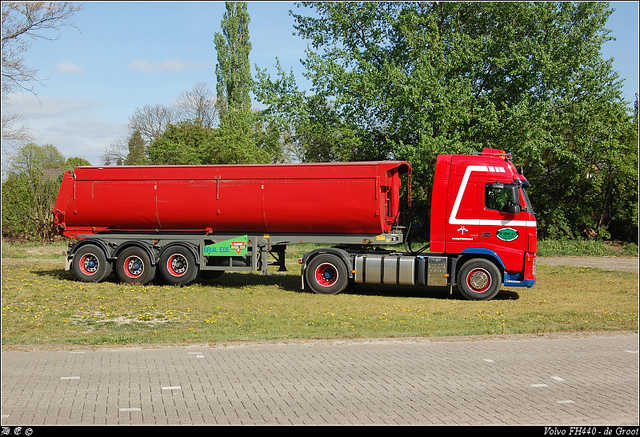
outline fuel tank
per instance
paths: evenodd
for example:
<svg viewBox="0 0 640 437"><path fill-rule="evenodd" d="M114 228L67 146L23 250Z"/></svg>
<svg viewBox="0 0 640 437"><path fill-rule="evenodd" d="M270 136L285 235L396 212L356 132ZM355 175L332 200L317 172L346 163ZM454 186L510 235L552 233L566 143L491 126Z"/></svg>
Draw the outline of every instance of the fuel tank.
<svg viewBox="0 0 640 437"><path fill-rule="evenodd" d="M401 175L412 172L410 165L403 161L382 161L376 162L245 165L76 167L73 172L65 173L54 209L54 222L60 235L71 236L112 231L196 231L222 233L310 233L375 234L387 232L398 222Z"/></svg>

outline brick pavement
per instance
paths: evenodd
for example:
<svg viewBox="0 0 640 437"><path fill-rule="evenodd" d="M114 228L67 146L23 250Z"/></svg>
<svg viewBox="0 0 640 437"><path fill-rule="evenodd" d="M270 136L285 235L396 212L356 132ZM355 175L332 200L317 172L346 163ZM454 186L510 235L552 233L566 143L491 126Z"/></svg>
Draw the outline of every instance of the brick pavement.
<svg viewBox="0 0 640 437"><path fill-rule="evenodd" d="M634 333L598 333L485 337L344 341L308 341L135 347L116 347L2 350L2 425L105 425L128 424L171 425L319 424L438 425L521 425L638 425L638 335Z"/></svg>

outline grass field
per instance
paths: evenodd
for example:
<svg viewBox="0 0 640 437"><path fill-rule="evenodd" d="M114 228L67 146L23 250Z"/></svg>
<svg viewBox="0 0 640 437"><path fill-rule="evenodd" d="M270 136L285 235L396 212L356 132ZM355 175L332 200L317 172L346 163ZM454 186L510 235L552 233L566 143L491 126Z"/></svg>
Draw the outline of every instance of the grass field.
<svg viewBox="0 0 640 437"><path fill-rule="evenodd" d="M77 282L71 273L64 270L64 253L67 245L3 244L2 253L2 345L37 344L119 344L329 338L375 338L615 330L638 330L638 275L633 273L586 268L539 266L536 286L532 288L504 288L494 300L486 302L466 301L455 291L450 297L448 289L432 289L415 287L358 285L346 293L334 296L317 295L300 289L299 267L295 261L308 247L290 247L287 256L288 272L265 277L250 273L227 273L212 283L198 282L184 288L154 283L143 286L122 285L113 277L99 284Z"/></svg>

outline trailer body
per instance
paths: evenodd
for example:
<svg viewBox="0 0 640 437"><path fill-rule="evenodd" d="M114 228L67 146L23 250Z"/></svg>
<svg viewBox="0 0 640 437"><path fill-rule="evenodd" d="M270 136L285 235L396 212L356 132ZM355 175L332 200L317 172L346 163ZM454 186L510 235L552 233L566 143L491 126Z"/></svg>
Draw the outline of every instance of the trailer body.
<svg viewBox="0 0 640 437"><path fill-rule="evenodd" d="M263 233L375 234L390 232L399 212L399 197L400 175L409 171L409 164L401 162L359 162L357 163L253 165L77 167L73 173L67 172L64 176L59 196L54 209L56 225L62 235L73 237L83 234L124 231L151 232Z"/></svg>
<svg viewBox="0 0 640 437"><path fill-rule="evenodd" d="M60 234L71 238L66 265L80 281L101 281L115 270L119 280L141 284L154 279L157 273L170 284L187 284L199 277L212 280L225 271L250 270L268 274L270 264L285 270L286 245L315 242L326 246L307 253L300 259L302 288L309 287L316 293L336 294L351 284L392 284L448 287L451 293L455 284L468 299L492 299L503 286L531 287L535 283L536 219L526 193L527 182L503 151L486 149L479 155L438 155L432 192L430 227L430 250L396 252L391 247L406 242L410 227L401 222L402 213L409 205L400 205L403 184L410 203L411 193L411 165L403 161L260 165L79 167L65 174L54 210L54 221Z"/></svg>

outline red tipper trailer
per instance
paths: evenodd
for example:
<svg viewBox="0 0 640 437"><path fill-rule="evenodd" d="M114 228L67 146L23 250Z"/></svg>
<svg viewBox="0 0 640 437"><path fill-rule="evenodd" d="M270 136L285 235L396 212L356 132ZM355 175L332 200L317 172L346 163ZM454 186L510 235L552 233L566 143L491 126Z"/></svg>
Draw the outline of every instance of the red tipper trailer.
<svg viewBox="0 0 640 437"><path fill-rule="evenodd" d="M268 274L269 264L285 270L285 251L288 244L317 243L332 245L305 254L301 260L303 285L318 293L333 294L343 291L349 284L372 283L457 287L468 299L492 299L502 286L532 286L535 282L536 221L525 189L529 183L516 170L509 155L502 151L487 148L479 155L440 155L437 161L431 208L431 250L396 252L386 248L406 242L410 227L401 224L400 192L404 183L410 200L411 165L403 161L254 165L80 167L65 174L54 209L54 221L60 234L71 238L66 266L81 281L101 281L115 271L121 282L144 283L154 279L157 272L169 284L186 284L198 279L214 279L225 271L253 270ZM268 263L271 254L276 262Z"/></svg>
<svg viewBox="0 0 640 437"><path fill-rule="evenodd" d="M411 171L408 162L375 162L261 165L153 166L79 167L65 174L55 207L56 223L63 236L75 237L80 234L119 231L149 232L178 231L217 233L288 233L377 234L390 232L398 219L400 175Z"/></svg>

